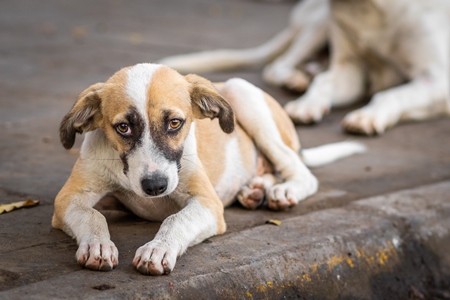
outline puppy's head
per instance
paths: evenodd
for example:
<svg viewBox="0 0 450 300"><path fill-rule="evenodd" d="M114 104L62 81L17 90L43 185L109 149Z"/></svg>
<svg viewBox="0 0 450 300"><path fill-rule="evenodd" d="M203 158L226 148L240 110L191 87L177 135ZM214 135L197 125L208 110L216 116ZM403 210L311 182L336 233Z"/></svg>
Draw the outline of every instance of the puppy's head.
<svg viewBox="0 0 450 300"><path fill-rule="evenodd" d="M111 147L117 151L123 166L123 171L133 191L140 196L150 197L167 195L174 191L179 181L178 173L183 152L183 145L190 131L191 124L195 118L218 118L220 126L224 132L229 133L234 130L234 114L231 107L208 80L196 75L183 76L168 67L154 64L140 64L120 70L104 83L96 83L80 94L79 98L69 113L63 118L60 128L60 136L63 146L67 149L72 148L77 133L99 129L103 131Z"/></svg>

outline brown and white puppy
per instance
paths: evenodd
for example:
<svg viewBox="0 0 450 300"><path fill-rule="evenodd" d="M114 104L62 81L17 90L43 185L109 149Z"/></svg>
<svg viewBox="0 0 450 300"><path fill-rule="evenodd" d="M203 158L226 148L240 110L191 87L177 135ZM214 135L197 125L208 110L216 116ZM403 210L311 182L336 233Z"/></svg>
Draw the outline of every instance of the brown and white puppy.
<svg viewBox="0 0 450 300"><path fill-rule="evenodd" d="M147 220L164 221L154 239L137 250L133 263L141 273L157 275L171 272L178 257L190 246L198 243L211 236L224 233L226 228L222 209L236 198L247 208L256 208L267 196L269 208L276 209L291 207L317 191L317 181L298 156L300 144L293 125L277 102L258 88L241 79L231 79L224 83L214 85L204 78L194 75L183 76L166 66L155 64L139 64L119 71L104 83L97 83L82 92L74 106L61 122L60 135L62 143L66 149L73 147L76 133L86 132L79 157L68 180L56 197L52 225L75 238L79 246L76 256L78 263L87 268L97 270L110 270L118 265L118 250L111 240L104 216L92 207L104 196L113 195L134 213ZM319 165L362 150L362 145L345 142L302 153L311 165Z"/></svg>
<svg viewBox="0 0 450 300"><path fill-rule="evenodd" d="M183 72L207 71L246 66L271 62L264 68L263 77L267 82L297 90L305 90L309 83L309 77L297 68L305 63L319 48L330 42L330 69L316 76L305 94L284 106L288 114L295 122L305 123L318 122L333 108L351 105L367 95L372 97L369 104L346 115L341 124L347 131L371 135L384 133L387 129L402 121L426 120L441 115L450 115L449 85L450 79L450 1L446 0L302 0L293 8L289 26L263 45L249 49L209 51L165 58L161 62Z"/></svg>

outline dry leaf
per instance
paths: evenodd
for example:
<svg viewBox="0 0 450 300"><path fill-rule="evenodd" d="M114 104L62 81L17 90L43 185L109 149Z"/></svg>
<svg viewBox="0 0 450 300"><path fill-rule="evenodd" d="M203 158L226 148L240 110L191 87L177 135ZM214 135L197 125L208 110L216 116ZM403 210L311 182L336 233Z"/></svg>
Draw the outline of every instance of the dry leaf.
<svg viewBox="0 0 450 300"><path fill-rule="evenodd" d="M0 214L6 213L19 208L35 206L35 205L39 204L39 200L38 200L29 199L25 201L21 201L8 204L1 204L0 207Z"/></svg>
<svg viewBox="0 0 450 300"><path fill-rule="evenodd" d="M268 220L264 223L269 224L270 224L274 225L279 226L282 224L282 221L274 219L269 219L271 220Z"/></svg>

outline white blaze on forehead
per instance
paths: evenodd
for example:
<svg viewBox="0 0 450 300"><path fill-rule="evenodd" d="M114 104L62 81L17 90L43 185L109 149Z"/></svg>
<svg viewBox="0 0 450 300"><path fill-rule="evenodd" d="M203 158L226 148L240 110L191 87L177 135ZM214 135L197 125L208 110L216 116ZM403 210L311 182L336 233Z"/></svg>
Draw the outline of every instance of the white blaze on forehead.
<svg viewBox="0 0 450 300"><path fill-rule="evenodd" d="M152 77L156 70L163 66L162 65L156 64L145 63L143 64L138 64L130 68L127 72L127 79L126 92L129 97L135 102L137 108L145 119L146 117L146 112L147 93Z"/></svg>

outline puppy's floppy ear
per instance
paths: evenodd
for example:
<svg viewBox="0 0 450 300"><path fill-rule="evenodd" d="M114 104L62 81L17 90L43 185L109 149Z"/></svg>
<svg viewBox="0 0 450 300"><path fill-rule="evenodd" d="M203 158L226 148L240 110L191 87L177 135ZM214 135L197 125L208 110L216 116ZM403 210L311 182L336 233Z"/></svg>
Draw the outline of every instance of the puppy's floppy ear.
<svg viewBox="0 0 450 300"><path fill-rule="evenodd" d="M82 133L85 131L93 130L97 128L101 117L101 102L100 93L104 86L104 83L96 83L88 88L80 94L77 101L71 110L64 117L60 125L60 138L61 142L66 149L71 149L75 141L76 133Z"/></svg>
<svg viewBox="0 0 450 300"><path fill-rule="evenodd" d="M190 84L190 94L194 116L199 119L204 118L209 118L211 119L218 118L221 129L227 133L231 133L234 129L235 123L233 110L229 103L221 96L209 80L193 74L190 74L185 77Z"/></svg>

